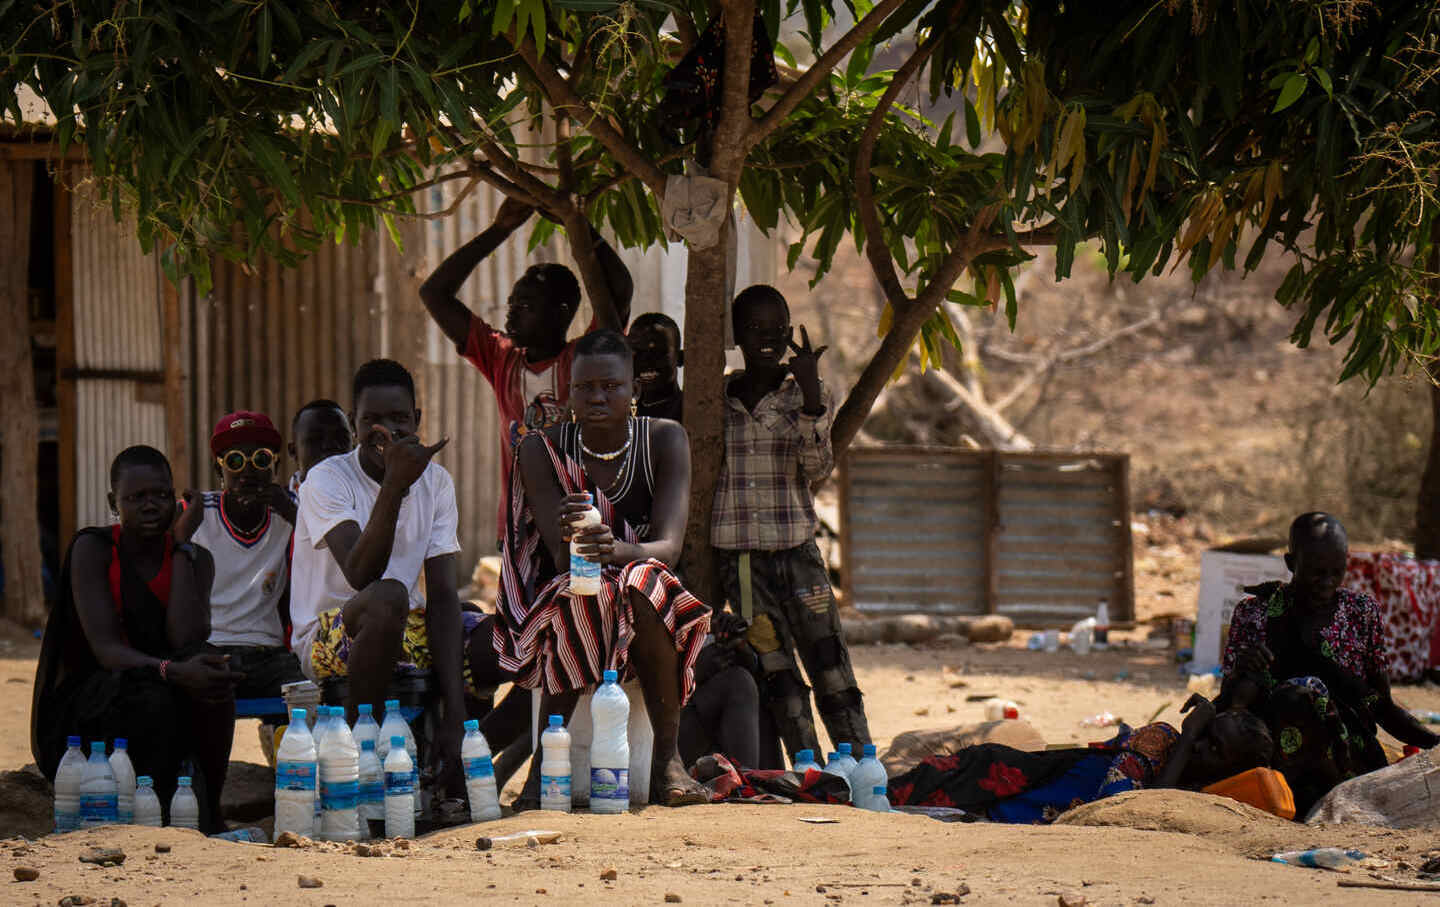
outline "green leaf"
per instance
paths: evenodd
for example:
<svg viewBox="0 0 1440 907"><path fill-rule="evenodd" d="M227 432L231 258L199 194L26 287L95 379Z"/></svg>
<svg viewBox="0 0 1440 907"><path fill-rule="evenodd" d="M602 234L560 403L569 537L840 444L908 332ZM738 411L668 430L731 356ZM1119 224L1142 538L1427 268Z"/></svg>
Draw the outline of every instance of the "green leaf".
<svg viewBox="0 0 1440 907"><path fill-rule="evenodd" d="M978 149L983 138L978 114L973 104L967 95L964 99L965 113L965 121L967 140L972 149Z"/></svg>
<svg viewBox="0 0 1440 907"><path fill-rule="evenodd" d="M1305 75L1301 73L1292 73L1286 80L1275 105L1270 113L1277 113L1287 108L1300 98L1304 91L1307 83Z"/></svg>
<svg viewBox="0 0 1440 907"><path fill-rule="evenodd" d="M1312 70L1320 85L1329 98L1333 99L1333 84L1332 79L1328 71L1322 67L1316 67Z"/></svg>
<svg viewBox="0 0 1440 907"><path fill-rule="evenodd" d="M268 138L257 132L249 137L248 146L252 156L270 181L275 185L292 205L299 207L302 203L300 191L293 175L281 155Z"/></svg>
<svg viewBox="0 0 1440 907"><path fill-rule="evenodd" d="M263 75L267 72L271 64L271 51L273 36L273 27L270 9L268 5L261 5L257 19L256 36L256 43L257 65L259 73Z"/></svg>

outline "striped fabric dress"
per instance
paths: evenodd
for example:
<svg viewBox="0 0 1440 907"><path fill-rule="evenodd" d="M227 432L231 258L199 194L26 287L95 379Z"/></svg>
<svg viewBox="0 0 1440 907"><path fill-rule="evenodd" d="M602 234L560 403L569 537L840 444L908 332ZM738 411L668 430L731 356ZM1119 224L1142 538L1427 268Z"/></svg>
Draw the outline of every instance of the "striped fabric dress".
<svg viewBox="0 0 1440 907"><path fill-rule="evenodd" d="M501 668L515 673L520 686L557 694L598 684L607 668L619 671L622 681L628 678L628 648L634 636L632 589L640 592L656 610L671 636L684 666L681 701L688 701L694 686L694 666L709 630L710 609L688 591L665 565L653 558L603 570L599 596L570 596L568 569L548 578L549 556L527 501L518 469L511 477L502 559L502 572L493 640ZM615 503L586 477L579 453L566 442L558 452L544 432L536 432L545 445L564 495L589 491L606 525L620 538L632 543L643 539L628 519L618 518ZM636 450L630 461L647 464L634 479L649 482L647 420L640 420ZM622 475L620 498L629 500L632 481Z"/></svg>

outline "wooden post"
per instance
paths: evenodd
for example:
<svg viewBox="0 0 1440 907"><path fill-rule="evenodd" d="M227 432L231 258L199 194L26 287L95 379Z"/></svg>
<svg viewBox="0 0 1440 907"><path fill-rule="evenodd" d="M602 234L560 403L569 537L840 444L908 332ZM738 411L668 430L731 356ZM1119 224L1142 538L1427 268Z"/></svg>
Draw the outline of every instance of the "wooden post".
<svg viewBox="0 0 1440 907"><path fill-rule="evenodd" d="M59 542L63 549L78 530L77 520L78 406L76 381L73 376L77 364L72 243L72 197L68 185L76 170L73 165L59 164L56 169L53 193L53 234L56 322L59 482Z"/></svg>
<svg viewBox="0 0 1440 907"><path fill-rule="evenodd" d="M1131 504L1129 480L1129 454L1116 455L1114 466L1115 479L1117 486L1114 498L1117 503L1117 530L1118 558L1121 574L1116 580L1117 593L1116 607L1110 614L1112 626L1118 621L1129 623L1136 619L1133 560L1133 541L1131 523Z"/></svg>
<svg viewBox="0 0 1440 907"><path fill-rule="evenodd" d="M187 414L183 352L188 347L182 334L181 299L179 291L175 284L162 274L163 315L162 338L164 361L164 385L168 458L172 467L174 484L177 489L191 489L189 445L187 426Z"/></svg>
<svg viewBox="0 0 1440 907"><path fill-rule="evenodd" d="M984 539L983 558L985 585L984 596L987 614L995 614L998 608L998 539L1001 528L999 510L999 490L1001 475L1001 453L997 450L991 450L986 457L986 478L984 486Z"/></svg>
<svg viewBox="0 0 1440 907"><path fill-rule="evenodd" d="M39 626L45 615L42 574L42 558L37 524L38 470L38 427L31 346L30 317L28 297L31 215L35 163L31 161L0 161L0 249L6 250L0 267L0 314L8 328L0 333L0 555L5 567L4 616L25 626Z"/></svg>

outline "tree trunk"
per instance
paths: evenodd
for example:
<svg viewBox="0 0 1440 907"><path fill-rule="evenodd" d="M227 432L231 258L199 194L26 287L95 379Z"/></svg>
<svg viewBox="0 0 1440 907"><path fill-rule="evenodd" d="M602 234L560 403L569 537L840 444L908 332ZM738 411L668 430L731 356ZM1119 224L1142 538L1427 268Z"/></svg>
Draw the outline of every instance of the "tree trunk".
<svg viewBox="0 0 1440 907"><path fill-rule="evenodd" d="M723 437L726 294L730 264L727 252L728 234L733 224L728 220L722 228L720 241L708 249L688 251L684 340L685 360L684 423L690 439L692 463L689 514L681 571L688 589L714 608L722 604L710 540L711 513L724 451Z"/></svg>
<svg viewBox="0 0 1440 907"><path fill-rule="evenodd" d="M27 626L40 626L45 614L37 509L38 422L30 344L28 297L28 273L33 167L29 161L0 162L0 248L5 250L0 272L3 276L4 320L11 328L0 333L0 556L4 566L4 616Z"/></svg>
<svg viewBox="0 0 1440 907"><path fill-rule="evenodd" d="M1440 362L1432 362L1426 371L1430 381L1432 427L1428 458L1417 498L1415 552L1417 559L1440 559ZM1440 304L1440 278L1434 275L1440 275L1440 219L1432 225L1428 269L1431 276L1431 305Z"/></svg>

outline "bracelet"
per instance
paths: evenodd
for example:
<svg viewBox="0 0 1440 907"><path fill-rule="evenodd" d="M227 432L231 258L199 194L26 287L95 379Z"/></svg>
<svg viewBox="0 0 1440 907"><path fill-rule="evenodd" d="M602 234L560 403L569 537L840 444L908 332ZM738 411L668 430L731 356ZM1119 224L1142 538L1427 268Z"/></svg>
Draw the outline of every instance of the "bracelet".
<svg viewBox="0 0 1440 907"><path fill-rule="evenodd" d="M158 671L161 679L164 682L168 682L168 669L172 660L166 659L161 661L158 667Z"/></svg>

